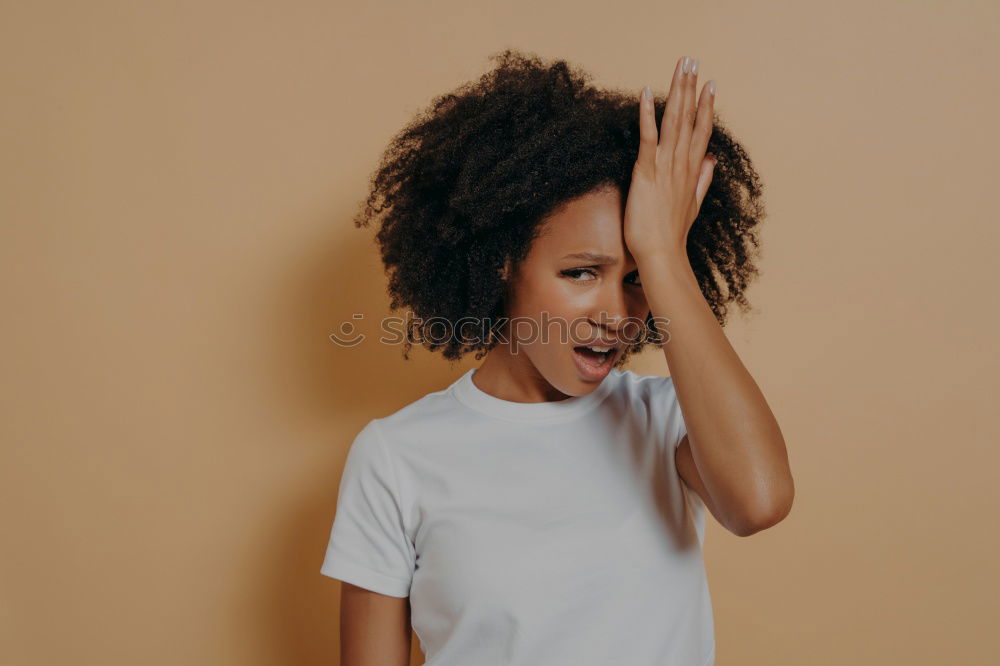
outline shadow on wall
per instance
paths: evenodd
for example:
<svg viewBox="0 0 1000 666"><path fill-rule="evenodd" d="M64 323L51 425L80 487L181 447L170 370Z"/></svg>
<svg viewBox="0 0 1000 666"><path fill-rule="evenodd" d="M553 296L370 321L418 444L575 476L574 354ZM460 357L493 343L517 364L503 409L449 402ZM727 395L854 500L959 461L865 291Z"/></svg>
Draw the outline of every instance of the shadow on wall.
<svg viewBox="0 0 1000 666"><path fill-rule="evenodd" d="M370 419L387 415L430 392L444 388L468 368L479 364L470 356L458 364L414 345L408 361L402 360L403 345L380 343L382 317L404 315L388 311L387 281L374 240L374 229L356 229L351 222L351 206L333 216L329 235L306 245L287 269L288 280L273 314L279 363L272 380L286 389L276 395L295 400L279 413L292 414L319 424L324 451L314 476L302 478L301 492L284 511L289 514L274 522L284 530L273 535L272 558L254 558L269 565L260 575L268 582L262 587L259 579L247 581L248 589L261 589L264 593L256 600L250 594L246 604L258 606L261 634L269 634L274 664L305 666L338 663L340 582L319 573L335 511L341 471L352 439ZM355 331L367 337L354 347L341 346L327 337L334 332L346 339L355 337L341 325L353 322ZM423 664L417 637L412 635L412 664ZM295 383L301 390L287 391L287 385ZM298 228L316 228L302 223Z"/></svg>

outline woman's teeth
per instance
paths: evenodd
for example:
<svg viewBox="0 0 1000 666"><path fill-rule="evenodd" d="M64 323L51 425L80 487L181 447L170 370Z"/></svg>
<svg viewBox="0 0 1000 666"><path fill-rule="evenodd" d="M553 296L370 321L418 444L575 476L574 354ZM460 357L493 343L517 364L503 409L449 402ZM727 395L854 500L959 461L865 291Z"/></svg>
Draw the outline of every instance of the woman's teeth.
<svg viewBox="0 0 1000 666"><path fill-rule="evenodd" d="M602 364L610 357L614 347L594 346L581 346L576 348L577 352L590 359L598 364Z"/></svg>

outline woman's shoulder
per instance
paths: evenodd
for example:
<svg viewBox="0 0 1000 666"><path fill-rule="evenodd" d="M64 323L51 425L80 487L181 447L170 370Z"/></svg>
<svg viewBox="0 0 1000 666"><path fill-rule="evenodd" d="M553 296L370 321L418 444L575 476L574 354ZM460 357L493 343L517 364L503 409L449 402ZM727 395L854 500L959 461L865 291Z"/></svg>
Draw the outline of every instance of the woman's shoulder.
<svg viewBox="0 0 1000 666"><path fill-rule="evenodd" d="M392 410L372 418L369 422L374 424L384 442L391 448L401 440L411 439L416 435L425 435L429 432L438 432L452 420L457 404L452 395L451 384L428 392L421 396L411 400Z"/></svg>
<svg viewBox="0 0 1000 666"><path fill-rule="evenodd" d="M641 374L629 369L616 369L614 372L618 381L620 390L632 391L642 395L647 395L660 392L673 392L674 388L672 377L649 374Z"/></svg>
<svg viewBox="0 0 1000 666"><path fill-rule="evenodd" d="M637 410L634 411L648 415L650 424L655 432L668 433L671 443L676 446L686 432L686 428L672 377L668 376L639 374L629 370L624 370L619 373L619 389Z"/></svg>

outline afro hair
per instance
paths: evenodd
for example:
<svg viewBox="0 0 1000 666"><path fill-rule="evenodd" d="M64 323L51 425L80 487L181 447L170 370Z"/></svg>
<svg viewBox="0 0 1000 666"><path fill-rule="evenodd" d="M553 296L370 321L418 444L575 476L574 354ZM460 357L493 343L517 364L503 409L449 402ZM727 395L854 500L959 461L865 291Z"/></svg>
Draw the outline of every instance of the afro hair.
<svg viewBox="0 0 1000 666"><path fill-rule="evenodd" d="M371 178L370 191L354 221L357 228L378 222L376 239L387 274L391 310L407 307L415 317L405 332L404 359L414 343L442 352L445 358L456 361L472 351L478 361L497 343L492 330L436 340L431 330L436 322L501 321L506 314L506 266L516 272L546 216L568 201L600 187L618 187L625 201L639 147L639 95L591 86L590 76L562 60L546 61L510 48L490 56L498 65L478 79L438 97L392 138ZM759 254L758 226L764 216L760 178L741 144L721 125L716 112L707 151L718 159L709 189L687 237L687 254L702 292L721 326L726 326L729 303L736 303L744 313L750 309L745 290L759 272L753 261ZM618 367L658 336L648 315L646 332L619 358ZM658 127L665 107L666 96L653 96Z"/></svg>

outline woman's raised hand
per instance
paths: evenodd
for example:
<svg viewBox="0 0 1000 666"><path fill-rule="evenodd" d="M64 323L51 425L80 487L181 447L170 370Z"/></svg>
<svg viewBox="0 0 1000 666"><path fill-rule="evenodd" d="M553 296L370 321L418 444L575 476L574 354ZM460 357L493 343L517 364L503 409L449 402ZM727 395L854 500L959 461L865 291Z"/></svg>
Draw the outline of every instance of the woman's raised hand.
<svg viewBox="0 0 1000 666"><path fill-rule="evenodd" d="M652 94L648 86L644 88L640 103L640 145L626 204L624 220L624 239L629 251L638 263L641 258L679 252L685 257L688 231L696 218L713 176L716 158L706 152L712 131L715 90L714 81L709 81L703 88L696 108L696 89L699 61L686 56L680 59L676 64L659 133L657 129Z"/></svg>

